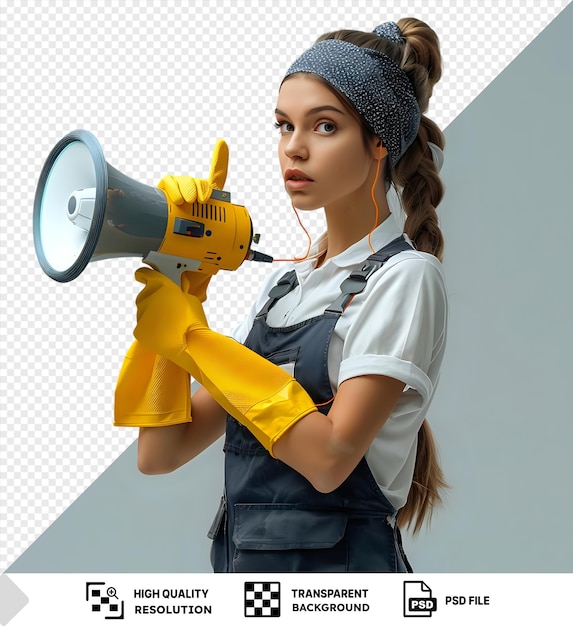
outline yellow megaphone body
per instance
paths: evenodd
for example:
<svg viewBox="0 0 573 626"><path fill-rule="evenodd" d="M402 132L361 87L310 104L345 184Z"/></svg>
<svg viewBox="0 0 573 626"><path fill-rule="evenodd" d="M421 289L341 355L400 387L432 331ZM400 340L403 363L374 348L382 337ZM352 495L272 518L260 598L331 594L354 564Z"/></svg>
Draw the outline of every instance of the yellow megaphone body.
<svg viewBox="0 0 573 626"><path fill-rule="evenodd" d="M196 271L212 275L220 269L236 270L245 259L273 261L270 259L258 258L260 254L250 250L251 242L259 238L253 234L252 223L247 209L243 206L232 204L229 192L214 189L207 203L196 202L179 206L168 202L168 220L164 238L157 251L150 251L143 260L177 282L182 271Z"/></svg>

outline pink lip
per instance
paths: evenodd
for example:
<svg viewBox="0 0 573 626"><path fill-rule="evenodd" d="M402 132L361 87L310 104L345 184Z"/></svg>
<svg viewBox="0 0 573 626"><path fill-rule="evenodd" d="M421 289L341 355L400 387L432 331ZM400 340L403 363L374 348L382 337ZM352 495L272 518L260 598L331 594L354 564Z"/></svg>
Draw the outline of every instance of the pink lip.
<svg viewBox="0 0 573 626"><path fill-rule="evenodd" d="M297 190L305 188L314 181L303 172L299 170L295 169L287 169L284 173L285 184L287 188L293 190Z"/></svg>
<svg viewBox="0 0 573 626"><path fill-rule="evenodd" d="M284 178L286 182L294 178L300 179L304 179L312 182L312 179L303 172L299 170L295 169L287 169L284 173Z"/></svg>

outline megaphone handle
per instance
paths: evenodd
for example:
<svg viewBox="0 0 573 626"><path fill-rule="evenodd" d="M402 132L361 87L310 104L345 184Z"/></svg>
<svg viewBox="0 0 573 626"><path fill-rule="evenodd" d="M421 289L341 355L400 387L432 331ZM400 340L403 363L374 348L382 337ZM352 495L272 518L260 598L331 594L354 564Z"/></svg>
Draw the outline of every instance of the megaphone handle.
<svg viewBox="0 0 573 626"><path fill-rule="evenodd" d="M201 263L192 259L165 254L155 251L151 251L143 258L143 262L149 265L171 280L181 288L181 277L184 272L189 271L195 271L199 269Z"/></svg>

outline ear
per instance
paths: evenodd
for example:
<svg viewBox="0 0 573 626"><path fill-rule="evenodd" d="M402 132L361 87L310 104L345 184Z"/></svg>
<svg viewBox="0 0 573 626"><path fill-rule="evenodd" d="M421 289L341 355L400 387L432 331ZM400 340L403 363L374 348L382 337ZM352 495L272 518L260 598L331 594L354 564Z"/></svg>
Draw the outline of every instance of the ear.
<svg viewBox="0 0 573 626"><path fill-rule="evenodd" d="M385 158L388 154L388 150L383 145L382 141L380 137L374 136L371 141L371 152L373 157L377 160L381 160Z"/></svg>

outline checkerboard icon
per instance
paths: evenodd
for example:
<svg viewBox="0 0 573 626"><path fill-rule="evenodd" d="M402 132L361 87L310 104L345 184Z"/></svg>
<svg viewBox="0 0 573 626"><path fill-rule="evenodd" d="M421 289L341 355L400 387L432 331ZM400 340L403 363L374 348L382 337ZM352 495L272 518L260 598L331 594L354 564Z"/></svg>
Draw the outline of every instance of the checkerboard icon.
<svg viewBox="0 0 573 626"><path fill-rule="evenodd" d="M245 617L280 617L280 582L245 582L244 586L245 598Z"/></svg>

